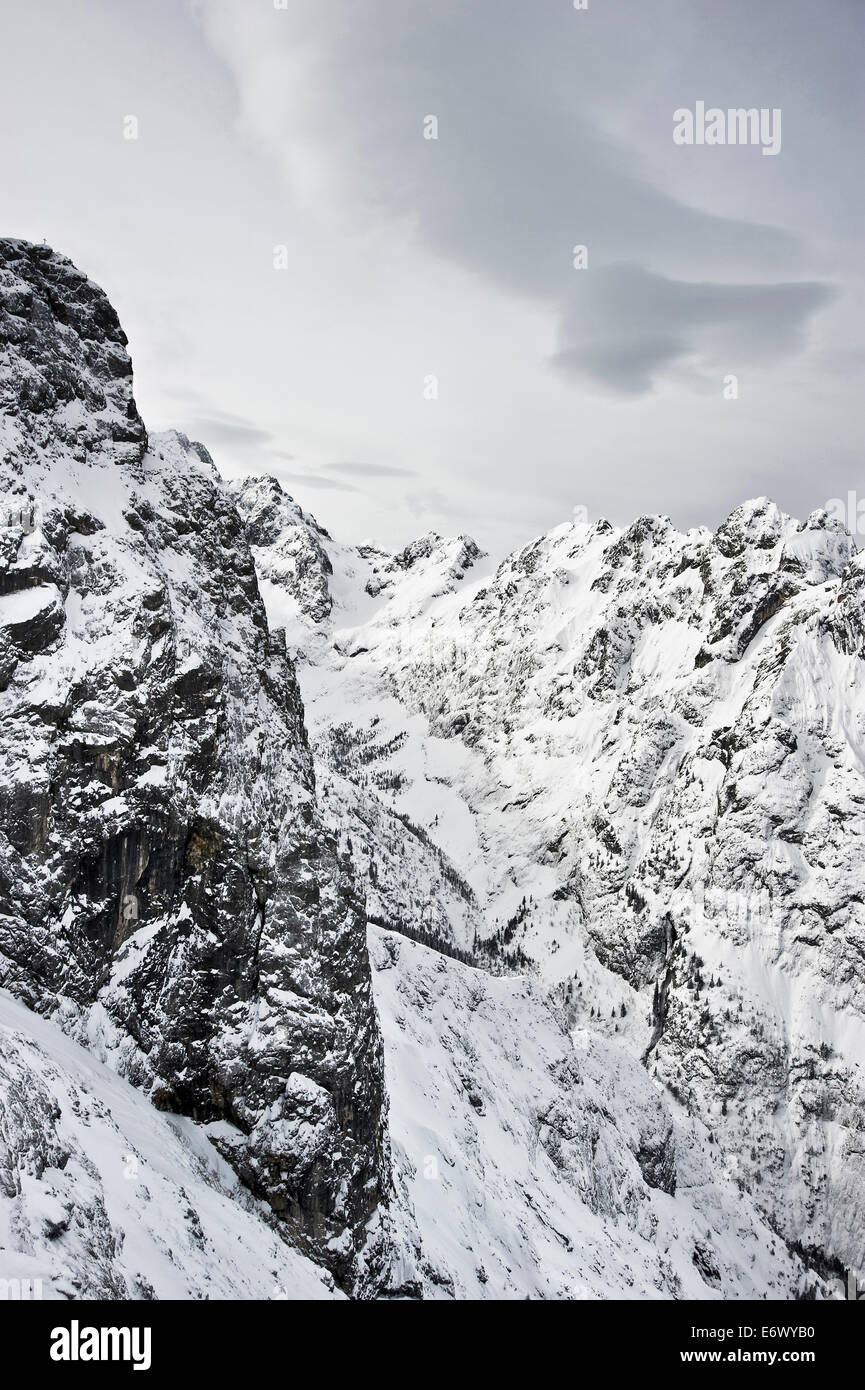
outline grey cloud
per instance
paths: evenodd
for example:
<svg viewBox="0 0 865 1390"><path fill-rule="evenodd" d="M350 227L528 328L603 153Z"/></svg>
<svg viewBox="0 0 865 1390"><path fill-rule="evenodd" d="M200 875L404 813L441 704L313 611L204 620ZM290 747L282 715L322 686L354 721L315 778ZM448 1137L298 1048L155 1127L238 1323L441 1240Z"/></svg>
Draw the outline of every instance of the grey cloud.
<svg viewBox="0 0 865 1390"><path fill-rule="evenodd" d="M693 358L705 366L719 364L732 373L745 364L779 360L802 348L809 319L834 296L831 287L808 281L759 285L677 281L628 263L581 274L561 318L559 334L560 348L552 360L557 367L614 393L633 395L648 392L669 365Z"/></svg>
<svg viewBox="0 0 865 1390"><path fill-rule="evenodd" d="M350 461L348 462L336 462L325 465L328 469L362 477L407 477L416 476L414 470L384 465Z"/></svg>
<svg viewBox="0 0 865 1390"><path fill-rule="evenodd" d="M618 16L576 15L570 6L511 5L503 15L501 0L479 0L469 8L447 3L421 11L401 0L370 0L362 9L344 0L322 8L318 0L295 0L288 25L267 37L311 55L304 132L332 170L331 189L378 221L389 216L413 227L422 246L512 293L546 305L564 324L564 340L555 365L616 390L640 392L727 325L729 343L738 347L745 332L756 332L769 363L801 342L802 322L831 297L816 286L675 286L675 280L775 278L780 270L801 273L806 254L799 236L784 229L702 211L656 185L625 141L606 136L595 100L604 83L619 93L623 28L642 32L625 34L626 66L640 63L639 44L652 44L656 32L638 5ZM588 245L592 271L626 260L644 268L636 305L620 304L615 276L587 295L590 344L567 331L579 327L574 308L572 247ZM659 141L671 146L673 86L665 104L653 94ZM276 152L286 149L279 120L258 129ZM438 114L438 140L421 138L423 113ZM252 122L268 108L257 88L248 101ZM636 117L640 103L625 91L621 99ZM613 318L600 337L597 316L604 310ZM677 24L677 8L666 5L666 24ZM766 312L778 317L774 330L761 323ZM625 342L637 315L637 338Z"/></svg>
<svg viewBox="0 0 865 1390"><path fill-rule="evenodd" d="M593 266L634 257L655 270L696 273L710 264L713 270L760 273L783 264L791 268L802 262L799 238L779 229L713 215L688 206L643 179L623 152L601 139L585 113L562 110L543 98L510 107L499 92L477 111L462 92L456 100L465 110L453 112L455 149L435 153L429 160L430 168L416 184L413 210L422 240L433 252L443 253L515 293L556 302L566 295L573 275L572 246L587 245Z"/></svg>
<svg viewBox="0 0 865 1390"><path fill-rule="evenodd" d="M193 405L197 408L210 408L210 404L203 393L192 388L167 385L162 388L165 395L181 401L187 405Z"/></svg>
<svg viewBox="0 0 865 1390"><path fill-rule="evenodd" d="M189 418L187 432L201 437L203 442L238 450L265 450L274 457L293 461L296 455L285 450L273 448L270 443L278 438L272 431L262 428L246 417L214 407L201 392L182 388L167 388L166 394L175 397L193 410L194 418Z"/></svg>
<svg viewBox="0 0 865 1390"><path fill-rule="evenodd" d="M215 412L211 415L198 417L190 422L190 428L187 432L200 436L204 442L213 441L224 446L243 449L266 447L275 437L272 432L258 427L240 417L234 417Z"/></svg>
<svg viewBox="0 0 865 1390"><path fill-rule="evenodd" d="M452 499L435 487L405 494L405 503L408 510L416 519L425 520L431 516L464 522L464 513L455 505Z"/></svg>
<svg viewBox="0 0 865 1390"><path fill-rule="evenodd" d="M325 490L349 492L356 492L360 490L351 484L335 479L328 478L315 474L292 473L282 470L278 470L280 479L303 486Z"/></svg>

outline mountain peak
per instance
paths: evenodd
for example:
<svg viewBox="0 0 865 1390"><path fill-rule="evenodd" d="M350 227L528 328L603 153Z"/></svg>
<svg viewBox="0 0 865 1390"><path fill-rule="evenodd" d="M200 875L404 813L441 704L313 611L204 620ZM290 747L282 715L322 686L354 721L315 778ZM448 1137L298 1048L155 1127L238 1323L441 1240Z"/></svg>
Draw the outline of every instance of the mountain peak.
<svg viewBox="0 0 865 1390"><path fill-rule="evenodd" d="M148 438L132 394L132 365L118 317L106 294L68 259L46 246L10 238L0 240L0 343L6 350L0 362L0 408L20 426L19 441L65 450L82 463L102 458L113 462L140 464Z"/></svg>

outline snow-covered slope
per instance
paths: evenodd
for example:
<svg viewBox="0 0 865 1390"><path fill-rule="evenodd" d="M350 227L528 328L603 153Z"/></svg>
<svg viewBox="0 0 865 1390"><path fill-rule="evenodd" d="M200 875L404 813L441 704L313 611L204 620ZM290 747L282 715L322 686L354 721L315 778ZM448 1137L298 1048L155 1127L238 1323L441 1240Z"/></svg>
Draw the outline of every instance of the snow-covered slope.
<svg viewBox="0 0 865 1390"><path fill-rule="evenodd" d="M182 1116L159 1114L144 1096L52 1024L0 991L0 1246L4 1280L28 1282L45 1299L331 1298L340 1296L330 1275L289 1247L276 1232L277 1222L266 1204L254 1200L197 1125Z"/></svg>
<svg viewBox="0 0 865 1390"><path fill-rule="evenodd" d="M272 623L284 622L295 652L313 742L322 765L353 776L362 794L419 828L471 892L475 906L470 916L439 895L437 934L466 950L486 935L489 959L524 953L554 998L572 1000L576 1023L606 1034L617 1028L621 1042L714 1131L737 1176L785 1238L801 1245L818 1266L835 1259L858 1270L865 1261L865 881L863 877L865 696L865 568L848 533L821 511L798 524L763 498L737 509L718 531L678 532L666 518L642 518L623 531L604 523L561 526L492 569L468 540L427 537L399 557L338 545L320 532L329 611L308 605L309 582L274 576L267 598ZM380 919L400 927L406 915L404 895L387 914L392 870L377 875ZM271 482L252 480L235 488L241 511L253 521ZM308 527L282 502L282 526ZM257 564L268 573L268 547L253 545ZM375 783L367 774L369 748L378 750Z"/></svg>
<svg viewBox="0 0 865 1390"><path fill-rule="evenodd" d="M383 1023L395 1177L402 1196L398 1208L413 1220L415 1265L424 1297L489 1298L792 1298L816 1287L747 1197L742 1195L711 1133L669 1098L619 1043L584 1027L570 1034L531 979L492 977L388 931L373 928L371 945L377 1000Z"/></svg>

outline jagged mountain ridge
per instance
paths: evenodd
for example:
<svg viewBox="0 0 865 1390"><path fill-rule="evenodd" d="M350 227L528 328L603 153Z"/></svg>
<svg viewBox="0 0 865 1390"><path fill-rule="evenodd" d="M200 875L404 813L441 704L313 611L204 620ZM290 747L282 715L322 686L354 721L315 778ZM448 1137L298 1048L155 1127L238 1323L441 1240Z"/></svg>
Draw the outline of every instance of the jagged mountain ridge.
<svg viewBox="0 0 865 1390"><path fill-rule="evenodd" d="M641 518L628 528L573 523L540 538L493 568L466 539L425 538L409 565L371 550L321 540L327 563L315 578L286 571L264 590L273 624L284 623L298 666L310 728L320 761L333 767L333 729L352 711L340 742L385 749L379 785L365 788L393 816L408 817L445 855L478 904L469 928L524 954L578 1023L610 1030L624 1002L629 1021L617 1023L633 1052L716 1133L745 1190L753 1191L777 1229L814 1256L859 1269L865 1260L862 1151L865 1048L865 904L862 871L865 715L865 567L850 535L823 511L798 524L763 498L737 509L717 531L677 532L667 518ZM265 497L274 506L273 482L253 478L234 488L243 514L254 519ZM471 947L468 927L443 896L442 941ZM268 546L252 546L260 571L271 574ZM283 528L306 526L283 506ZM389 925L399 926L405 911L395 901Z"/></svg>

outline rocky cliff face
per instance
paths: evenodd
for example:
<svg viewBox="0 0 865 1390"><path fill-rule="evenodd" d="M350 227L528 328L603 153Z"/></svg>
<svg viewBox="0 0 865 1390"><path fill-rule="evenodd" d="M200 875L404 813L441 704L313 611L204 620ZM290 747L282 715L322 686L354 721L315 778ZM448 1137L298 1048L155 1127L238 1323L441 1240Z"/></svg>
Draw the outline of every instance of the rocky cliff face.
<svg viewBox="0 0 865 1390"><path fill-rule="evenodd" d="M349 1282L366 1223L386 1189L381 1044L372 1000L362 894L321 820L297 683L281 637L269 632L244 529L205 449L176 434L148 440L136 408L125 338L105 295L65 259L42 246L0 241L0 495L18 520L0 534L0 984L107 1057L161 1108L198 1119L254 1192L264 1196L299 1241Z"/></svg>

